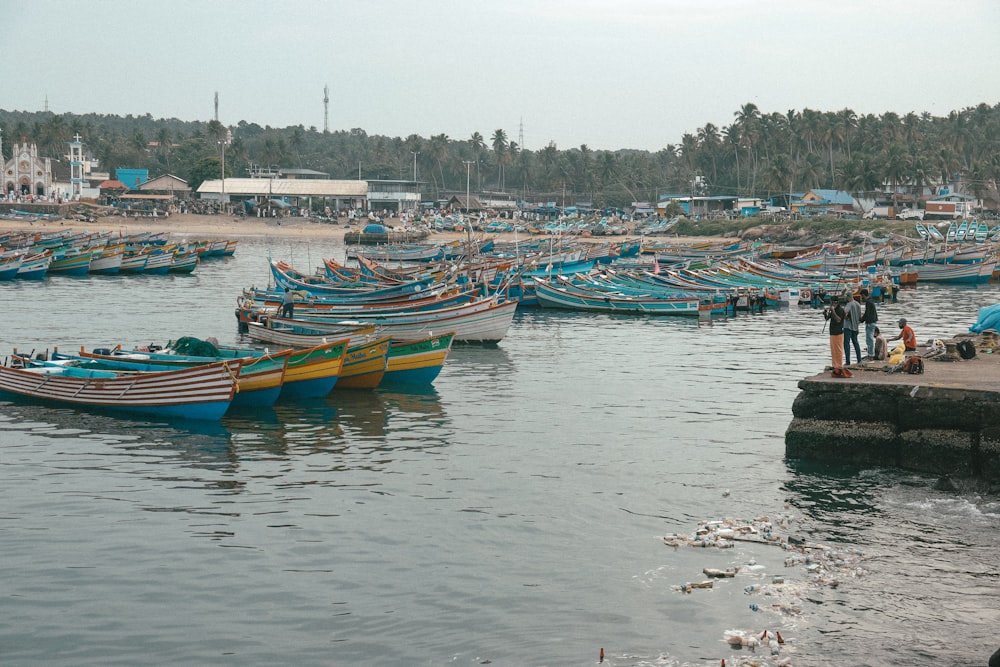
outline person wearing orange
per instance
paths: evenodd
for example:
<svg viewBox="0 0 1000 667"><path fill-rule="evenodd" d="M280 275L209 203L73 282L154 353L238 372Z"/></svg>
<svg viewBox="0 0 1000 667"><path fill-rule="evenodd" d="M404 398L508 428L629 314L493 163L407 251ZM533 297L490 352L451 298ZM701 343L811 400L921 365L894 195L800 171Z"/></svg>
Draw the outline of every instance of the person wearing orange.
<svg viewBox="0 0 1000 667"><path fill-rule="evenodd" d="M844 308L840 305L838 296L832 296L830 307L824 310L824 316L829 322L830 345L831 359L833 368L831 376L838 378L851 377L851 372L844 367L844 322L846 315Z"/></svg>
<svg viewBox="0 0 1000 667"><path fill-rule="evenodd" d="M905 351L909 352L917 350L917 343L914 331L907 323L906 318L900 318L898 321L898 325L900 329L900 334L887 340L889 341L893 341L902 339L904 345Z"/></svg>

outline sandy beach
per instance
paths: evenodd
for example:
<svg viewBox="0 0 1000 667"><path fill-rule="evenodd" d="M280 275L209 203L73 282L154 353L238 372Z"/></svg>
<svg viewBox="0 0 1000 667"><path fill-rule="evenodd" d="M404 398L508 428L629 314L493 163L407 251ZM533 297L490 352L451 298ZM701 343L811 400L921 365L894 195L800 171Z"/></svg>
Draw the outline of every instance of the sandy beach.
<svg viewBox="0 0 1000 667"><path fill-rule="evenodd" d="M341 239L348 233L360 231L363 225L349 225L345 222L327 223L297 217L273 218L240 217L225 215L207 215L187 213L154 218L126 218L119 216L99 217L93 223L70 219L37 221L0 220L0 230L33 231L50 231L67 229L101 231L120 231L124 233L167 232L190 239L206 239L254 237ZM728 240L716 237L690 237L665 236L649 238L680 244L692 244ZM438 242L464 239L466 234L459 232L433 232L427 237L426 242ZM616 242L635 237L619 236L583 237L578 239L597 243ZM514 233L491 234L487 236L514 239ZM388 227L399 227L399 220L390 219L385 222ZM528 238L528 234L519 234L520 239ZM482 231L475 236L483 236Z"/></svg>

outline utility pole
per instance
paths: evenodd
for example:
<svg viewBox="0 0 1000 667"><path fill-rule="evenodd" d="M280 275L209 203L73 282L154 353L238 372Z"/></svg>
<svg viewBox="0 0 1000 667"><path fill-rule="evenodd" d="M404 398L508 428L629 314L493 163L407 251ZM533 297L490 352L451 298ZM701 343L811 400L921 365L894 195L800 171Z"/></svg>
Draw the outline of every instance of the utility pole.
<svg viewBox="0 0 1000 667"><path fill-rule="evenodd" d="M416 181L417 179L417 157L419 154L419 152L410 151L413 155L413 180Z"/></svg>

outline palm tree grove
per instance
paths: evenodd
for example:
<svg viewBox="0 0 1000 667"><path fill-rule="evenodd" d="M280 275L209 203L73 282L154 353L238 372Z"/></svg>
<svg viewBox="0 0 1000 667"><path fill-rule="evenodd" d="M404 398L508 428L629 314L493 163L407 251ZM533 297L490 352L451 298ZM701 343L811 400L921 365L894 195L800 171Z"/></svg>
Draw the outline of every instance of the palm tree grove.
<svg viewBox="0 0 1000 667"><path fill-rule="evenodd" d="M721 127L708 123L655 152L634 149L593 150L586 145L559 148L554 142L533 150L517 145L503 128L456 139L447 135L393 137L370 135L362 128L326 132L300 125L277 128L242 120L229 127L218 121L185 121L144 116L0 111L0 127L5 138L35 142L42 156L64 159L67 143L77 133L103 169L146 168L152 176L168 173L184 178L194 190L205 180L218 177L225 141L225 174L244 177L250 164L317 170L334 179L413 179L421 181L425 199L440 199L465 191L467 177L474 193L503 193L522 201L590 202L594 207L625 207L636 201L655 201L663 194L728 195L765 198L816 188L838 189L861 197L881 193L918 193L937 184L960 183L963 192L982 200L987 209L1000 209L1000 105L979 104L938 118L926 113L858 115L849 109L827 112L808 109L766 113L750 102L734 112L731 124Z"/></svg>

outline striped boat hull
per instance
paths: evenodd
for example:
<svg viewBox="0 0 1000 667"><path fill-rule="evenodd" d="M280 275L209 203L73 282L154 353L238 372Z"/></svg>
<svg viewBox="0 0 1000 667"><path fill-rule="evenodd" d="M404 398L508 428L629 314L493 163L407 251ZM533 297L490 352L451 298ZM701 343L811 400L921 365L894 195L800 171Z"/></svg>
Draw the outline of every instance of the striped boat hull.
<svg viewBox="0 0 1000 667"><path fill-rule="evenodd" d="M73 374L70 368L56 368L24 369L0 367L0 391L42 401L93 409L120 411L163 417L214 420L221 418L231 404L237 385L236 379L241 362L234 360L181 369L160 372L119 374L109 372Z"/></svg>

